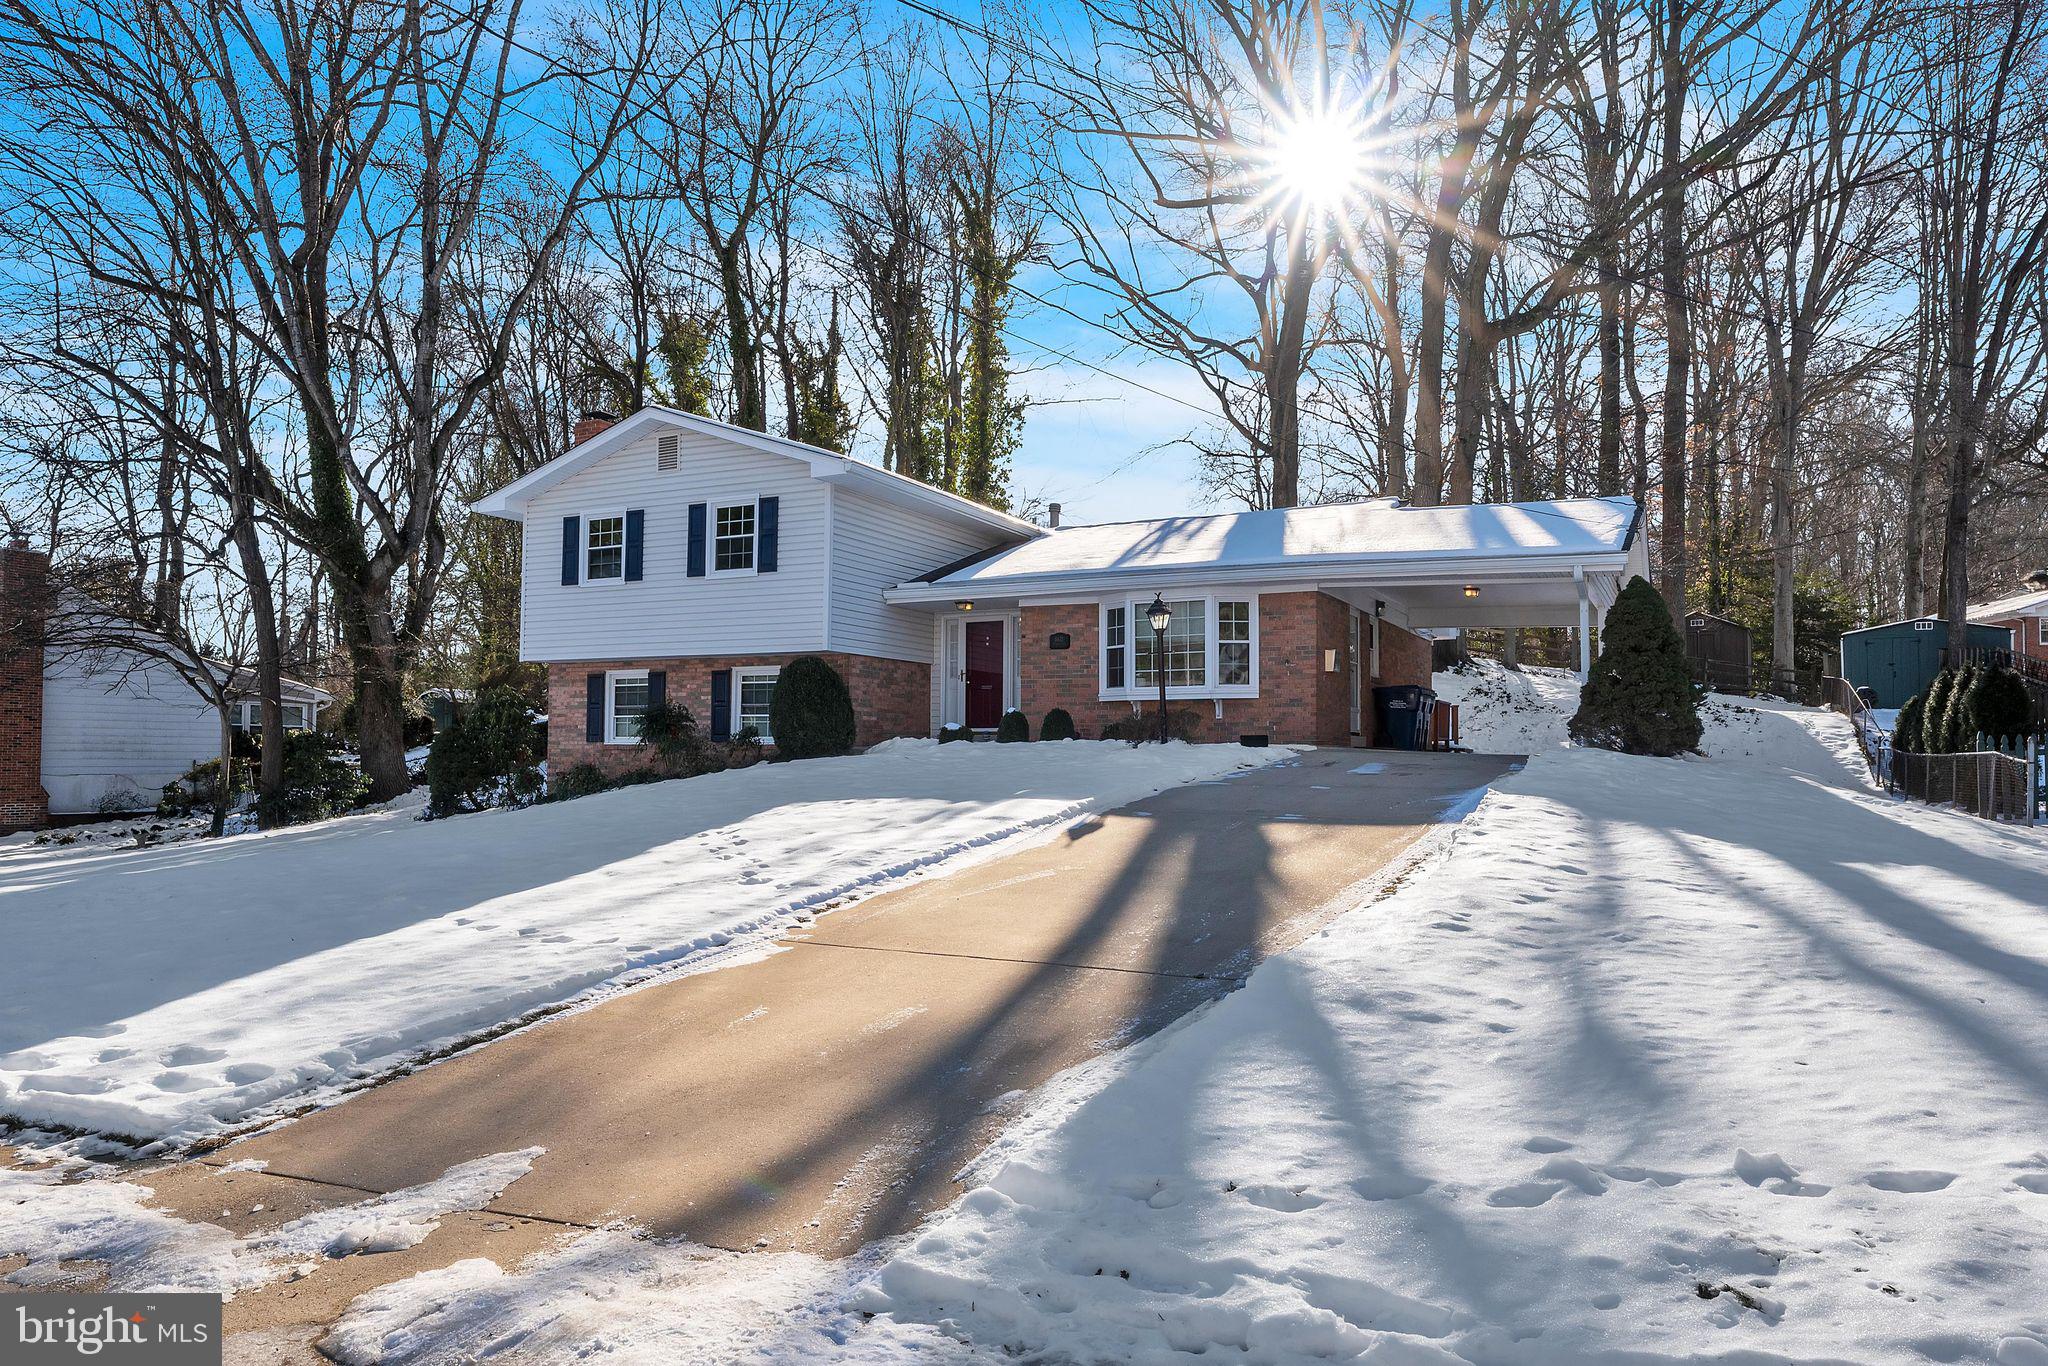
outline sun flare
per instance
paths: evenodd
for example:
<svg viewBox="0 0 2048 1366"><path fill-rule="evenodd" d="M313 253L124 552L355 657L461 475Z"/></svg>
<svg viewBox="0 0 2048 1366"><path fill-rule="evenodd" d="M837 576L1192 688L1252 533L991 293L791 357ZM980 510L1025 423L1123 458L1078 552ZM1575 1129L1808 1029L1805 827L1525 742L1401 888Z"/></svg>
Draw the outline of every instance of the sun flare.
<svg viewBox="0 0 2048 1366"><path fill-rule="evenodd" d="M1366 158L1365 141L1360 128L1334 111L1317 111L1300 116L1280 128L1270 150L1271 171L1277 190L1312 207L1324 209L1335 207L1355 195L1364 179Z"/></svg>

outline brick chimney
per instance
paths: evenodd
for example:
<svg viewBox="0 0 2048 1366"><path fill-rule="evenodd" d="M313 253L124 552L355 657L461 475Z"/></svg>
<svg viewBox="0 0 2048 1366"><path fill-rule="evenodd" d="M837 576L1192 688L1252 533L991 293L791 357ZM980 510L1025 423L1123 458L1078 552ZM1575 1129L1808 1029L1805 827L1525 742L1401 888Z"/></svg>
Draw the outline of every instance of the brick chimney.
<svg viewBox="0 0 2048 1366"><path fill-rule="evenodd" d="M597 436L614 425L618 419L611 414L602 411L586 410L579 417L572 427L572 445L580 445Z"/></svg>
<svg viewBox="0 0 2048 1366"><path fill-rule="evenodd" d="M48 556L17 540L0 550L0 835L48 825L48 798L41 782L43 706L43 640L48 611Z"/></svg>

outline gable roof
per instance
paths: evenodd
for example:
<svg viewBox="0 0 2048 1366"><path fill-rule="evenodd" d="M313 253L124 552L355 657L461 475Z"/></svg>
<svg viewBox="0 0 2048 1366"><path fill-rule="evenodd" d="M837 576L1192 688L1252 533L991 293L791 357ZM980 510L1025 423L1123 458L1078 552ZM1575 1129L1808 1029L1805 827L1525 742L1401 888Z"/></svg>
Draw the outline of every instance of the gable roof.
<svg viewBox="0 0 2048 1366"><path fill-rule="evenodd" d="M1975 622L1988 622L2012 617L2048 615L2048 589L2031 589L2027 591L1969 607L1968 620Z"/></svg>
<svg viewBox="0 0 2048 1366"><path fill-rule="evenodd" d="M748 448L805 462L814 478L851 488L882 501L1014 538L1042 535L1045 530L1025 520L836 452L659 405L645 407L514 482L471 503L472 511L523 522L527 503L538 494L587 469L645 435L648 428L665 426L723 439Z"/></svg>
<svg viewBox="0 0 2048 1366"><path fill-rule="evenodd" d="M908 596L923 584L932 589L977 589L1063 578L1089 578L1221 570L1246 576L1415 562L1547 558L1569 563L1627 556L1639 511L1630 497L1612 497L1504 504L1410 507L1388 498L1336 504L1078 526L1052 530L1028 542L938 570L898 590Z"/></svg>

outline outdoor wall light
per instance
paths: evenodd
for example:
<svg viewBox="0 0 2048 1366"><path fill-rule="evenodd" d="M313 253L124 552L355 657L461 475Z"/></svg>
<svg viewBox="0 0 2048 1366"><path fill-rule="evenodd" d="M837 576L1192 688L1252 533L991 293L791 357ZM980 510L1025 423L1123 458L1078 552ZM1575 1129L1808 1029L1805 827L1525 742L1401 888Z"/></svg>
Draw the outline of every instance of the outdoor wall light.
<svg viewBox="0 0 2048 1366"><path fill-rule="evenodd" d="M1463 588L1463 595L1469 599L1478 597L1480 593L1480 588L1476 585L1467 584Z"/></svg>
<svg viewBox="0 0 2048 1366"><path fill-rule="evenodd" d="M955 609L961 612L971 612L975 604L970 600L959 600L954 603Z"/></svg>

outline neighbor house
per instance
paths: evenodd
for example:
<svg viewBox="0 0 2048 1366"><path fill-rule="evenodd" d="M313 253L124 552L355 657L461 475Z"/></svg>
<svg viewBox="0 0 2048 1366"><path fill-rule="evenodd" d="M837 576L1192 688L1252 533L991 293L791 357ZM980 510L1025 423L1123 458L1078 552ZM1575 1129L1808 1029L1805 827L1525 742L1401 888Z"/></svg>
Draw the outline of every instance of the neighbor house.
<svg viewBox="0 0 2048 1366"><path fill-rule="evenodd" d="M2048 663L2048 570L2039 570L2029 575L2021 591L1969 608L1968 619L1972 622L2010 629L2013 634L2013 650L2016 655Z"/></svg>
<svg viewBox="0 0 2048 1366"><path fill-rule="evenodd" d="M587 418L567 454L474 504L478 511L523 523L522 658L548 666L550 766L636 764L640 717L654 700L683 702L716 738L750 726L772 743L768 711L779 669L800 655L822 655L848 680L860 745L957 726L987 732L1013 707L1037 725L1054 706L1070 711L1084 736L1157 701L1154 640L1144 610L1157 593L1173 611L1163 648L1168 700L1196 715L1200 739L1371 743L1374 685L1429 682L1431 648L1420 627L1579 626L1582 645L1630 576L1648 572L1637 507L1626 497L1420 509L1382 498L1327 506L1045 528L836 453L657 406L615 423Z"/></svg>
<svg viewBox="0 0 2048 1366"><path fill-rule="evenodd" d="M40 827L57 817L154 809L163 788L197 763L218 758L221 746L220 713L169 664L135 648L93 647L67 639L66 604L49 602L47 555L18 544L0 549L0 833ZM287 729L311 728L330 696L314 686L286 679L282 691ZM238 728L251 727L258 703L246 695L230 702L230 722Z"/></svg>

